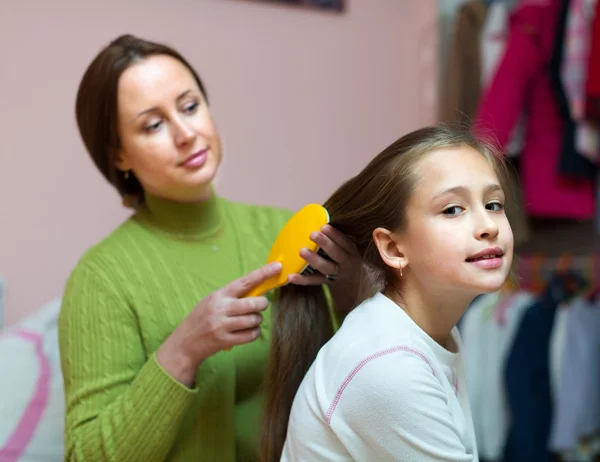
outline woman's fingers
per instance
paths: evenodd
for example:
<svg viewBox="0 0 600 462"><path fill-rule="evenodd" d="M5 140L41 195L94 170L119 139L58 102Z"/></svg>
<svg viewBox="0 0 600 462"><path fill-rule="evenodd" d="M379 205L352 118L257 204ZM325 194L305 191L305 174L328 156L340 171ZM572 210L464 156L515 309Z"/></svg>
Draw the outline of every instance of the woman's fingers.
<svg viewBox="0 0 600 462"><path fill-rule="evenodd" d="M255 329L260 326L263 318L261 314L257 313L252 313L254 314L249 314L231 317L228 318L227 323L227 330L229 333L233 333L250 329Z"/></svg>
<svg viewBox="0 0 600 462"><path fill-rule="evenodd" d="M248 329L231 333L228 337L228 343L233 346L234 345L239 345L253 342L255 340L261 335L261 329L262 328L258 327Z"/></svg>
<svg viewBox="0 0 600 462"><path fill-rule="evenodd" d="M234 281L227 285L221 290L223 294L229 297L236 298L242 297L261 283L280 273L282 268L281 263L275 262L263 266Z"/></svg>
<svg viewBox="0 0 600 462"><path fill-rule="evenodd" d="M224 311L228 316L233 317L264 311L268 306L268 301L266 297L262 296L260 297L251 297L235 299L230 299Z"/></svg>

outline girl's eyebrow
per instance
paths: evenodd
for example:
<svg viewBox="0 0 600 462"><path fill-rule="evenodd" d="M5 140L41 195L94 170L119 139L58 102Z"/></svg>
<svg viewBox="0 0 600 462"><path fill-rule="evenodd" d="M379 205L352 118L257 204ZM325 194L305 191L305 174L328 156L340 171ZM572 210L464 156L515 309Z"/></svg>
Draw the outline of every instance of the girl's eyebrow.
<svg viewBox="0 0 600 462"><path fill-rule="evenodd" d="M433 200L446 195L453 194L463 195L468 194L469 188L465 186L461 185L446 189L442 191L434 196ZM498 184L493 183L486 185L484 189L484 193L487 194L497 191L503 191L502 187Z"/></svg>

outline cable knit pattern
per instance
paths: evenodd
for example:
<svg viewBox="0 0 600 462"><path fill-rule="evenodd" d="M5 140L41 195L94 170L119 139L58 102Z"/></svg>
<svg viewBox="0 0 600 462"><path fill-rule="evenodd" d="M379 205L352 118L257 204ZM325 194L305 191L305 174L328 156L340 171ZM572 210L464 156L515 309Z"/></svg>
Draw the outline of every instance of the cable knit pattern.
<svg viewBox="0 0 600 462"><path fill-rule="evenodd" d="M195 389L189 389L170 377L156 361L154 353L165 339L203 297L264 263L273 241L291 214L286 210L245 205L214 197L200 210L190 210L158 200L149 200L148 205L85 254L74 269L65 289L59 324L60 348L66 395L66 461L95 461L142 462L163 461L251 461L256 459L258 422L261 402L261 384L270 336L270 308L265 315L262 337L255 342L209 357L198 369ZM174 229L166 229L165 223L172 224ZM198 220L185 221L190 216Z"/></svg>

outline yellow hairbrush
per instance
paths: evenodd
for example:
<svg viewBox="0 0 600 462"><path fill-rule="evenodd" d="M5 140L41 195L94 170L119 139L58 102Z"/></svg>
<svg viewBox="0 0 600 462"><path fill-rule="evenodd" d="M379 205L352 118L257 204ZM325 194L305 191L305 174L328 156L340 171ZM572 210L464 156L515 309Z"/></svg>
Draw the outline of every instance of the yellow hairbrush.
<svg viewBox="0 0 600 462"><path fill-rule="evenodd" d="M309 238L312 233L318 231L329 222L329 214L325 208L318 204L308 204L293 215L284 226L273 243L265 264L280 262L283 269L276 275L258 285L243 296L246 297L254 297L261 296L270 291L288 284L288 277L293 274L312 274L316 271L300 256L301 248L307 248L313 252L317 251L324 258L331 259ZM224 350L231 351L231 347Z"/></svg>
<svg viewBox="0 0 600 462"><path fill-rule="evenodd" d="M330 218L326 209L318 204L308 204L291 217L281 230L273 244L267 259L266 264L277 262L282 263L282 269L279 274L265 281L247 293L244 297L254 297L263 295L269 291L287 284L288 277L293 274L312 274L315 270L299 255L301 248L307 248L313 252L318 251L324 258L328 258L310 238L311 233L318 231L329 222Z"/></svg>

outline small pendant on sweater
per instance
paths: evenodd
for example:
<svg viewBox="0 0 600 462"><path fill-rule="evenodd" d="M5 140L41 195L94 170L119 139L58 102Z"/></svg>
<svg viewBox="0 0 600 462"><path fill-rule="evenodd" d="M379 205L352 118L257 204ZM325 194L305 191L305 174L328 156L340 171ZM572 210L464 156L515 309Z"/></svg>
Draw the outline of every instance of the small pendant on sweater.
<svg viewBox="0 0 600 462"><path fill-rule="evenodd" d="M217 245L213 245L212 248L213 252L217 252L218 251L218 247Z"/></svg>

